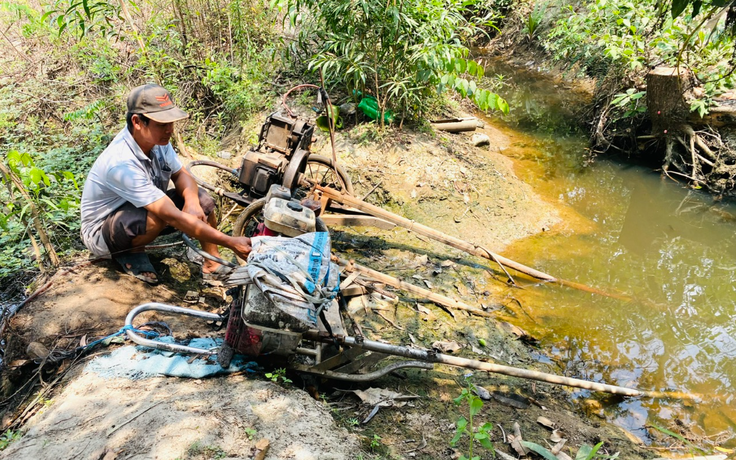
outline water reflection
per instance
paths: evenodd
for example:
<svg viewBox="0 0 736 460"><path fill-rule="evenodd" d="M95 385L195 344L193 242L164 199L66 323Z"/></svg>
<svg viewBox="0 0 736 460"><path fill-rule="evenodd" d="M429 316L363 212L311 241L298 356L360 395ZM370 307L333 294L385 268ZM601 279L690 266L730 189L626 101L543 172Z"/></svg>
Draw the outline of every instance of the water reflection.
<svg viewBox="0 0 736 460"><path fill-rule="evenodd" d="M586 225L575 225L571 230L549 232L514 245L505 254L547 273L612 291L622 291L633 297L624 301L552 286L509 292L527 308L513 320L543 340L567 375L646 390L673 390L703 395L697 405L678 401L642 399L606 402L608 418L643 437L648 419L663 426L674 417L711 435L726 430L732 441L736 427L736 408L732 407L736 369L736 206L714 202L708 195L683 188L647 169L599 158L596 163L583 169L585 137L575 137L567 122L554 121L571 102L548 82L533 80L531 92L520 75L509 76L521 94L509 97L518 109L505 122L532 140L505 154L521 159L522 175L548 198L572 207ZM539 99L534 103L527 100L531 93ZM604 398L580 392L576 396Z"/></svg>

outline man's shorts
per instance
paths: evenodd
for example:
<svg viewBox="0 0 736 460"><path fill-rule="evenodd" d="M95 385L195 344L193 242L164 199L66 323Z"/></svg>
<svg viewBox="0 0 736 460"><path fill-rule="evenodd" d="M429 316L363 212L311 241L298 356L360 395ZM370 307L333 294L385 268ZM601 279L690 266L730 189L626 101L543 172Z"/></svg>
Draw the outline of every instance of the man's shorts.
<svg viewBox="0 0 736 460"><path fill-rule="evenodd" d="M105 220L101 229L101 233L110 253L115 254L132 248L132 242L135 237L145 234L147 217L148 212L144 207L138 208L131 203L127 202L111 213ZM207 217L214 211L215 202L203 189L198 188L199 201L203 211ZM184 199L172 189L165 192L179 210L183 209ZM167 227L159 234L167 234L176 230L172 227Z"/></svg>

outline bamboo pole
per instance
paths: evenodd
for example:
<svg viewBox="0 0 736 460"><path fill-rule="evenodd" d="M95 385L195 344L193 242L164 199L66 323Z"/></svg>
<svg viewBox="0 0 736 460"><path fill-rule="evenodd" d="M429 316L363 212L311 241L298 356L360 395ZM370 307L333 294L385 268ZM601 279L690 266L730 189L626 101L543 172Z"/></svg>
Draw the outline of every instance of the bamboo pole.
<svg viewBox="0 0 736 460"><path fill-rule="evenodd" d="M422 297L440 305L453 309L462 310L478 316L494 318L493 314L479 309L445 296L441 295L391 276L354 263L341 258L337 258L339 264L346 267L348 271L354 271L365 275L376 280L386 284Z"/></svg>
<svg viewBox="0 0 736 460"><path fill-rule="evenodd" d="M558 278L527 266L492 252L483 247L446 234L414 221L395 214L351 196L328 187L321 186L303 177L305 182L326 197L341 204L347 205L376 217L383 219L416 233L476 256L493 261L539 280L605 296L622 300L631 300L631 297L624 294L607 292L587 285Z"/></svg>

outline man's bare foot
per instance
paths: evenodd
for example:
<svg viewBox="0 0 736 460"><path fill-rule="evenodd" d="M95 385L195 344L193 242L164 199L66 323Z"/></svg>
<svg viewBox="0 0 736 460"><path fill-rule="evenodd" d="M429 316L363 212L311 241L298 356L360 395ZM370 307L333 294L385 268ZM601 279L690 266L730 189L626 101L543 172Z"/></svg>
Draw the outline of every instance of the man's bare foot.
<svg viewBox="0 0 736 460"><path fill-rule="evenodd" d="M148 282L154 283L158 281L157 276L155 272L150 272L144 271L139 273L140 276L144 276L145 277L149 280ZM128 263L124 265L128 271L132 270L132 265Z"/></svg>

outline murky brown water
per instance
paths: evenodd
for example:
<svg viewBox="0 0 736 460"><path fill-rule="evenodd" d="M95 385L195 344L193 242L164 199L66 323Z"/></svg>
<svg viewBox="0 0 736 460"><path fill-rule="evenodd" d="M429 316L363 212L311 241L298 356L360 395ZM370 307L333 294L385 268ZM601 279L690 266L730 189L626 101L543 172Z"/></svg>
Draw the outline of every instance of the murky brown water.
<svg viewBox="0 0 736 460"><path fill-rule="evenodd" d="M519 160L518 173L548 200L565 208L566 222L551 231L516 243L503 254L558 277L630 295L632 300L623 301L565 288L545 286L508 290L523 306L508 319L540 338L568 375L646 390L674 390L704 395L696 405L674 400L633 399L605 404L608 417L646 440L645 424L666 425L676 418L707 435L722 434L733 448L736 417L733 386L736 379L736 206L715 202L709 195L687 190L647 169L600 158L592 166L582 167L587 140L584 133L576 133L569 108L576 104L575 97L547 82L517 74L506 77L513 85L501 91L510 101L514 111L504 122L516 140L516 146L503 153ZM576 397L591 397L589 393L578 391Z"/></svg>

